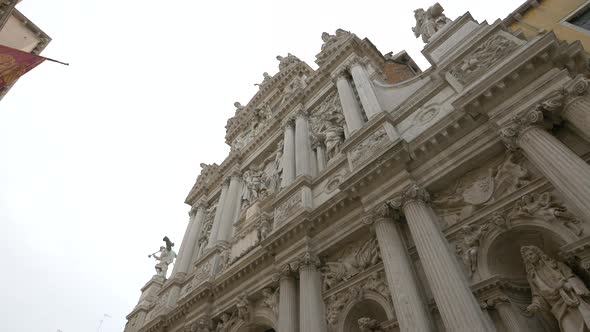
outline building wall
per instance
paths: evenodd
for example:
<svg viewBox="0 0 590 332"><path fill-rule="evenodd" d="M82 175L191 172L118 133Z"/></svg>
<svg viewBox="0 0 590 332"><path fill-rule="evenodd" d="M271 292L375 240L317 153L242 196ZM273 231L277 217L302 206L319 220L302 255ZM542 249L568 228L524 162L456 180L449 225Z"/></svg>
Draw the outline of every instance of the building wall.
<svg viewBox="0 0 590 332"><path fill-rule="evenodd" d="M42 37L37 32L33 30L16 17L13 14L8 20L5 25L0 31L0 44L6 46L26 52L32 52L42 40Z"/></svg>
<svg viewBox="0 0 590 332"><path fill-rule="evenodd" d="M559 38L569 42L580 40L586 50L590 49L590 32L579 28L565 21L564 20L583 6L590 3L586 0L540 0L538 6L532 7L522 15L521 22L515 22L509 27L514 30L522 30L527 37L531 38L537 35L539 30L554 31Z"/></svg>

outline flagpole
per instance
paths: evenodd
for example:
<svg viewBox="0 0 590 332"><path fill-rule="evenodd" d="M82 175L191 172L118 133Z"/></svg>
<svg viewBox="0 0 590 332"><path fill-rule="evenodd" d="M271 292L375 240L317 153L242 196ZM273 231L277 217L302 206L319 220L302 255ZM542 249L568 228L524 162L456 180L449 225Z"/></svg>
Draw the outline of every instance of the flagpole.
<svg viewBox="0 0 590 332"><path fill-rule="evenodd" d="M64 65L69 66L69 63L62 62L57 60L46 57L42 57L49 61L57 63Z"/></svg>

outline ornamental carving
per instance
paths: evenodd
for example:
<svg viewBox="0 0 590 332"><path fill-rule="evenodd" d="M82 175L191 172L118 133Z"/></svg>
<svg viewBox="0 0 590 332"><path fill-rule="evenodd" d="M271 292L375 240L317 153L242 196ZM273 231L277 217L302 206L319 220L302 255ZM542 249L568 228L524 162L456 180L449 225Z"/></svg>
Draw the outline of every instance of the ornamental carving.
<svg viewBox="0 0 590 332"><path fill-rule="evenodd" d="M515 50L519 45L514 41L501 34L496 34L485 41L470 54L464 57L461 61L451 68L450 74L457 79L460 83L464 85L479 77L493 65L504 58Z"/></svg>
<svg viewBox="0 0 590 332"><path fill-rule="evenodd" d="M433 195L432 203L438 214L446 225L452 225L472 215L474 212L483 207L492 204L500 198L517 190L530 183L531 175L527 168L524 165L525 159L518 153L507 152L500 161L496 160L492 161L488 167L481 167L465 174L465 175L453 183L450 188Z"/></svg>
<svg viewBox="0 0 590 332"><path fill-rule="evenodd" d="M185 327L185 331L189 332L212 332L213 330L213 324L211 319L207 317L201 317L195 322L191 324L186 329Z"/></svg>
<svg viewBox="0 0 590 332"><path fill-rule="evenodd" d="M317 268L321 266L321 262L319 258L316 254L309 250L306 250L303 254L290 264L290 269L294 271L298 271L301 268L312 266Z"/></svg>
<svg viewBox="0 0 590 332"><path fill-rule="evenodd" d="M227 332L231 331L232 327L238 322L237 316L237 312L233 311L235 312L231 313L225 312L221 314L218 322L215 329L215 332Z"/></svg>
<svg viewBox="0 0 590 332"><path fill-rule="evenodd" d="M360 317L357 322L359 327L360 332L386 332L381 327L378 321L369 317Z"/></svg>
<svg viewBox="0 0 590 332"><path fill-rule="evenodd" d="M307 77L303 75L301 76L297 76L287 85L283 91L283 97L280 103L281 104L285 103L288 100L299 92L305 89L307 85Z"/></svg>
<svg viewBox="0 0 590 332"><path fill-rule="evenodd" d="M321 269L323 277L323 288L325 292L338 284L347 280L362 272L380 262L381 260L377 239L372 237L365 241L348 247L342 250L337 257L333 257L334 261L327 261Z"/></svg>
<svg viewBox="0 0 590 332"><path fill-rule="evenodd" d="M211 263L209 260L204 262L199 266L197 267L192 283L192 287L193 289L197 287L202 283L208 279L211 274Z"/></svg>
<svg viewBox="0 0 590 332"><path fill-rule="evenodd" d="M282 203L275 209L274 213L275 225L279 225L283 222L296 210L302 207L302 198L300 192L295 192L292 196Z"/></svg>
<svg viewBox="0 0 590 332"><path fill-rule="evenodd" d="M254 85L257 86L260 88L262 88L268 84L268 83L272 78L273 77L269 75L268 72L264 72L263 75L263 81L261 83L257 84Z"/></svg>
<svg viewBox="0 0 590 332"><path fill-rule="evenodd" d="M204 252L209 242L210 235L216 213L217 203L215 203L207 209L203 222L198 239L198 244L199 250L198 252L201 256Z"/></svg>
<svg viewBox="0 0 590 332"><path fill-rule="evenodd" d="M539 219L550 223L562 225L578 236L582 236L583 230L580 224L582 222L572 214L564 205L553 200L550 192L545 192L541 194L534 193L525 195L518 200L512 210L508 213L507 217L509 220L522 219Z"/></svg>
<svg viewBox="0 0 590 332"><path fill-rule="evenodd" d="M387 146L390 141L384 128L382 127L374 132L366 139L362 142L353 148L350 153L350 159L353 167L357 167L367 160L369 158L375 155L378 151L383 149Z"/></svg>
<svg viewBox="0 0 590 332"><path fill-rule="evenodd" d="M264 197L268 196L268 190L265 179L265 174L264 170L259 167L251 166L248 170L244 171L243 176L244 184L242 188L241 198L242 208L246 209L250 206L256 201Z"/></svg>
<svg viewBox="0 0 590 332"><path fill-rule="evenodd" d="M427 190L423 189L415 183L413 183L406 187L402 192L400 197L388 201L388 205L395 210L401 209L406 203L414 201L420 201L426 203L430 203L430 195Z"/></svg>
<svg viewBox="0 0 590 332"><path fill-rule="evenodd" d="M380 294L388 299L388 301L391 301L389 289L386 280L384 271L374 272L374 273L358 285L354 285L328 297L326 300L327 318L328 327L329 331L336 331L336 327L342 310L348 303L361 301L364 296L364 292L368 291L372 291Z"/></svg>
<svg viewBox="0 0 590 332"><path fill-rule="evenodd" d="M417 9L414 11L414 15L416 22L416 26L412 28L412 30L417 38L421 36L424 43L428 43L432 36L448 23L452 21L443 14L444 10L443 8L439 3L435 3L433 6L429 7L426 11L423 9Z"/></svg>

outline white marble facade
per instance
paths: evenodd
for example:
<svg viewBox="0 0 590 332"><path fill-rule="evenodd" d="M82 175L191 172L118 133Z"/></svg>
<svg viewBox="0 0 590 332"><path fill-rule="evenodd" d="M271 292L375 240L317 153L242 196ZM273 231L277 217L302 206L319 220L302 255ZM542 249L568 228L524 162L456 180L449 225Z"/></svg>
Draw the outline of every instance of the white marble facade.
<svg viewBox="0 0 590 332"><path fill-rule="evenodd" d="M501 21L477 23L468 13L451 21L443 15L440 5L417 12L415 33L427 42L423 51L432 68L409 79L392 84L385 81L383 68L393 59L384 57L370 42L340 28L335 34L324 33L316 71L293 55L278 56L280 71L272 77L266 73L257 93L246 105L236 104L236 115L228 121L226 141L233 148L222 164L205 164L185 202L191 206L189 222L174 269L168 279L153 278L142 289L140 301L129 315L125 332L230 331L278 332L373 331L583 331L590 325L590 176L590 103L587 56L579 44L566 44L547 32L530 41L503 26Z"/></svg>

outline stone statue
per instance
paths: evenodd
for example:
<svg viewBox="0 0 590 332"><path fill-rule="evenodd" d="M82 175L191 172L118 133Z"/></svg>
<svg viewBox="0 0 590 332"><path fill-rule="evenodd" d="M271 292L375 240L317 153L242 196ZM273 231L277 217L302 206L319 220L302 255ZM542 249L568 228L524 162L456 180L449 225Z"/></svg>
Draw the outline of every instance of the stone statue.
<svg viewBox="0 0 590 332"><path fill-rule="evenodd" d="M220 319L220 320L217 325L215 331L218 332L228 332L233 325L235 324L236 320L236 319L235 315L225 312L221 314Z"/></svg>
<svg viewBox="0 0 590 332"><path fill-rule="evenodd" d="M433 5L425 11L422 9L418 9L414 11L414 15L416 20L416 26L412 28L412 30L416 37L422 36L422 40L426 43L429 42L430 38L437 32L442 29L442 27L452 21L443 14L444 9L438 2Z"/></svg>
<svg viewBox="0 0 590 332"><path fill-rule="evenodd" d="M321 37L323 42L321 49L323 51L328 48L332 46L338 42L351 35L352 34L348 31L347 31L340 28L338 30L337 28L335 35L332 35L326 32L323 32Z"/></svg>
<svg viewBox="0 0 590 332"><path fill-rule="evenodd" d="M285 69L291 65L302 61L299 58L295 56L290 53L287 53L289 54L285 57L279 55L275 58L279 61L279 71Z"/></svg>
<svg viewBox="0 0 590 332"><path fill-rule="evenodd" d="M327 160L330 160L337 155L340 151L340 147L344 141L344 117L338 112L331 112L326 114L324 121L324 125L321 132L324 139L324 144L326 148L326 156Z"/></svg>
<svg viewBox="0 0 590 332"><path fill-rule="evenodd" d="M247 297L247 295L245 292L238 296L236 305L238 310L238 316L237 314L238 319L245 321L249 321L250 311L250 303Z"/></svg>
<svg viewBox="0 0 590 332"><path fill-rule="evenodd" d="M527 279L531 287L532 295L532 302L525 310L530 313L534 313L540 310L546 310L551 312L557 320L561 331L565 332L584 331L590 331L590 292L581 279L573 273L571 269L566 265L549 257L536 246L522 246L521 253L527 275Z"/></svg>
<svg viewBox="0 0 590 332"><path fill-rule="evenodd" d="M468 267L470 279L476 271L477 267L477 261L478 253L480 245L480 240L483 235L488 229L488 225L486 225L479 227L472 225L465 225L461 230L460 234L462 237L456 247L457 252L466 266Z"/></svg>
<svg viewBox="0 0 590 332"><path fill-rule="evenodd" d="M236 108L235 113L236 115L240 112L246 107L244 106L242 106L241 103L237 102L235 102L234 105Z"/></svg>
<svg viewBox="0 0 590 332"><path fill-rule="evenodd" d="M266 184L267 188L271 193L279 190L281 183L283 168L282 157L283 159L283 139L277 145L277 150L264 162L272 164L267 168L268 172L266 175Z"/></svg>
<svg viewBox="0 0 590 332"><path fill-rule="evenodd" d="M267 84L272 78L273 77L269 75L268 72L264 72L263 75L263 81L259 84L253 84L258 87L261 88Z"/></svg>
<svg viewBox="0 0 590 332"><path fill-rule="evenodd" d="M257 229L257 241L259 242L265 239L269 235L272 230L272 224L270 220L266 218L263 218L260 223Z"/></svg>
<svg viewBox="0 0 590 332"><path fill-rule="evenodd" d="M278 315L279 296L279 292L277 288L277 291L267 287L262 290L262 292L263 298L262 303L264 306L269 308L276 315Z"/></svg>
<svg viewBox="0 0 590 332"><path fill-rule="evenodd" d="M159 262L155 266L156 276L166 278L168 267L171 263L172 264L177 255L172 248L175 245L167 237L162 238L166 242L166 246L160 246L160 249L155 253L148 256L153 257Z"/></svg>
<svg viewBox="0 0 590 332"><path fill-rule="evenodd" d="M262 196L265 196L267 193L266 187L263 180L263 171L255 168L250 168L244 172L243 176L244 184L242 191L241 198L244 207L249 207L255 201Z"/></svg>
<svg viewBox="0 0 590 332"><path fill-rule="evenodd" d="M358 325L361 332L382 332L384 331L380 326L379 322L374 319L367 317L362 317L358 319Z"/></svg>

